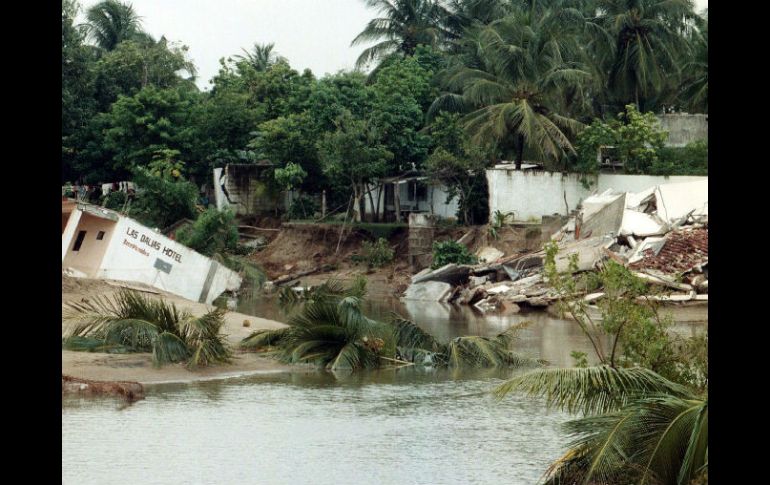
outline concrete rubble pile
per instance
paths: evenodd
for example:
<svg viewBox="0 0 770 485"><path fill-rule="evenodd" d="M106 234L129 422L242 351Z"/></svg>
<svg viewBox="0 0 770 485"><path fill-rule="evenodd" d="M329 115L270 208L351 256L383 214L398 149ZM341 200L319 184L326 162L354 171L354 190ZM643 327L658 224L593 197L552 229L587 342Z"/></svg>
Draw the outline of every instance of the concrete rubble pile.
<svg viewBox="0 0 770 485"><path fill-rule="evenodd" d="M650 297L664 302L708 301L708 180L699 181L658 185L638 193L609 190L586 198L580 208L552 238L559 246L555 267L561 272L568 271L572 255L577 255L577 271L592 271L604 260L611 259L629 268L639 277L666 290L667 295ZM544 251L506 256L495 248L486 247L477 252L479 265L460 265L450 264L434 270L426 269L412 277L412 283L404 294L405 299L447 302L471 305L482 311L500 310L517 313L522 307L537 308L547 307L558 298L543 278ZM602 298L604 293L593 293L584 298L592 302Z"/></svg>

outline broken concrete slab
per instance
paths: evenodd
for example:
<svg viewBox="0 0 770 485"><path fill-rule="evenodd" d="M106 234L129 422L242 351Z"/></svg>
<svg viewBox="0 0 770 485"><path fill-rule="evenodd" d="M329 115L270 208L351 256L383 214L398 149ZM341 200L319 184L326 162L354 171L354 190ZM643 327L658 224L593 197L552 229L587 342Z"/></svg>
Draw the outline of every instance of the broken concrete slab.
<svg viewBox="0 0 770 485"><path fill-rule="evenodd" d="M433 301L441 302L446 300L451 294L454 288L449 284L444 282L434 281L427 281L429 282L414 283L408 287L403 297L405 299L410 300Z"/></svg>
<svg viewBox="0 0 770 485"><path fill-rule="evenodd" d="M646 255L650 254L657 255L660 251L665 243L666 237L649 237L640 243L638 243L633 253L629 256L628 263L630 264L643 259Z"/></svg>
<svg viewBox="0 0 770 485"><path fill-rule="evenodd" d="M606 234L618 235L623 220L625 208L625 194L605 194L597 196L592 196L583 201L582 222L577 230L581 239L592 236L602 236Z"/></svg>
<svg viewBox="0 0 770 485"><path fill-rule="evenodd" d="M422 275L415 275L412 279L413 284L431 281L438 281L448 283L455 285L466 281L470 273L470 266L466 265L459 265L451 263Z"/></svg>
<svg viewBox="0 0 770 485"><path fill-rule="evenodd" d="M594 293L591 293L585 296L583 299L585 302L590 303L598 300L604 297L606 293L602 292L598 292Z"/></svg>
<svg viewBox="0 0 770 485"><path fill-rule="evenodd" d="M490 288L486 289L486 293L494 295L498 294L505 293L511 290L511 287L507 285L503 284L504 285L500 285Z"/></svg>
<svg viewBox="0 0 770 485"><path fill-rule="evenodd" d="M605 257L604 251L606 244L615 242L612 238L598 237L594 237L568 243L559 248L559 251L555 258L555 262L556 270L561 273L569 271L570 261L572 255L577 255L577 271L586 271L594 269L597 263Z"/></svg>
<svg viewBox="0 0 770 485"><path fill-rule="evenodd" d="M481 263L491 263L503 257L505 253L491 246L487 246L479 250L476 255Z"/></svg>
<svg viewBox="0 0 770 485"><path fill-rule="evenodd" d="M530 306L535 307L545 307L549 306L549 302L544 298L540 297L535 297L531 298L528 298L525 303Z"/></svg>
<svg viewBox="0 0 770 485"><path fill-rule="evenodd" d="M646 273L634 272L633 274L637 277L643 280L643 281L684 291L693 291L693 286L686 284L677 282L669 278L662 276L651 275Z"/></svg>
<svg viewBox="0 0 770 485"><path fill-rule="evenodd" d="M432 272L432 268L424 268L424 269L420 271L411 277L412 282L415 282L415 279L428 274Z"/></svg>
<svg viewBox="0 0 770 485"><path fill-rule="evenodd" d="M512 303L521 303L527 300L526 296L522 294L518 294L510 296L506 296L505 300Z"/></svg>
<svg viewBox="0 0 770 485"><path fill-rule="evenodd" d="M656 186L655 194L657 211L661 219L667 222L672 222L682 217L691 212L696 216L708 216L708 179L696 181L666 184Z"/></svg>
<svg viewBox="0 0 770 485"><path fill-rule="evenodd" d="M474 288L483 285L489 281L489 276L487 275L485 276L470 276L469 279L469 288Z"/></svg>
<svg viewBox="0 0 770 485"><path fill-rule="evenodd" d="M667 225L655 216L638 211L626 209L623 213L623 217L619 232L620 235L627 236L631 235L641 237L657 236L665 234L668 230Z"/></svg>

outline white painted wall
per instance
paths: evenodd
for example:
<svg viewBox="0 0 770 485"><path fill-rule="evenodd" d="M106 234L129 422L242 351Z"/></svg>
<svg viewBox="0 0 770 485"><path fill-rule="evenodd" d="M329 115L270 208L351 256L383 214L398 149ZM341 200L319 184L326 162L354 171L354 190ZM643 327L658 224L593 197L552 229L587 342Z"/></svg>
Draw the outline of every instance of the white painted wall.
<svg viewBox="0 0 770 485"><path fill-rule="evenodd" d="M490 218L498 210L504 213L513 211L517 220L540 219L543 215L566 214L565 196L570 211L575 209L581 200L590 195L590 191L586 190L581 183L582 176L577 174L563 174L559 172L550 172L530 170L519 171L502 169L487 169L486 173L489 190L489 196ZM589 182L596 184L596 177L588 176Z"/></svg>
<svg viewBox="0 0 770 485"><path fill-rule="evenodd" d="M431 212L431 206L433 214L443 218L456 218L459 201L457 197L452 198L451 201L447 202L447 191L446 187L438 185L437 186L429 185L427 189L427 195L426 200L414 200L414 194L409 192L409 183L398 183L400 203L402 210L409 206L416 207L420 211ZM380 214L384 213L383 208L385 205L385 193L384 186L380 187L370 186L375 207L377 206L377 200L379 199ZM365 195L365 209L367 214L373 213L374 209L370 202L369 195ZM390 204L385 208L389 211L395 211L395 206Z"/></svg>
<svg viewBox="0 0 770 485"><path fill-rule="evenodd" d="M116 225L115 231L102 261L97 277L111 279L141 282L194 301L199 301L204 284L208 275L212 260L150 229L127 217L121 217ZM236 290L242 281L239 275L219 264L209 290L202 301L209 304L225 290ZM157 258L172 265L169 274L154 267Z"/></svg>
<svg viewBox="0 0 770 485"><path fill-rule="evenodd" d="M74 239L82 213L83 212L74 208L71 213L64 230L62 234L62 265L70 247L74 244Z"/></svg>
<svg viewBox="0 0 770 485"><path fill-rule="evenodd" d="M623 192L638 192L657 185L704 180L709 177L687 176L673 176L669 177L641 175L605 174L584 176L580 174L565 174L558 172L552 172L529 170L488 169L486 172L489 188L490 215L498 210L502 212L515 212L515 218L519 220L538 219L546 215L558 214L567 215L567 204L570 211L575 209L582 200L594 193L612 189ZM590 188L586 189L581 182L584 177L590 184Z"/></svg>

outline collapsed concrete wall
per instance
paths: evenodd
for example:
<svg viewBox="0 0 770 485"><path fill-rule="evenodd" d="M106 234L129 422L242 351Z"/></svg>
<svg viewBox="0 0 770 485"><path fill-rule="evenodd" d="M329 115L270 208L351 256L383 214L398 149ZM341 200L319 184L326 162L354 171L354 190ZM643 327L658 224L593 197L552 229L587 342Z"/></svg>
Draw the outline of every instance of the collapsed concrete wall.
<svg viewBox="0 0 770 485"><path fill-rule="evenodd" d="M500 211L504 213L514 212L516 220L532 220L539 221L544 216L558 214L567 215L579 205L582 201L593 193L602 192L610 188L620 192L638 192L657 185L705 180L709 177L695 176L659 176L612 174L585 175L572 173L550 172L538 170L515 170L511 168L494 168L485 170L489 188L489 202L490 214ZM588 184L586 188L584 181Z"/></svg>

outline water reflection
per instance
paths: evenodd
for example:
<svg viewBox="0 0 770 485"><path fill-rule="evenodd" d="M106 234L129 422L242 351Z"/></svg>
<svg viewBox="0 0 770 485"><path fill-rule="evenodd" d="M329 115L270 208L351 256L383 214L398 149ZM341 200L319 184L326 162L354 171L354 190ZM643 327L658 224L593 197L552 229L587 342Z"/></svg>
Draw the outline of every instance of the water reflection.
<svg viewBox="0 0 770 485"><path fill-rule="evenodd" d="M519 338L513 344L513 349L530 357L543 359L554 365L561 366L573 365L573 360L570 355L572 351L586 352L591 362L596 361L591 343L574 322L556 318L544 312L535 312L512 314L481 313L471 306L446 304L411 300L401 300L391 297L380 297L364 301L364 312L372 318L386 320L393 312L410 319L441 341L446 342L455 337L469 335L494 336L516 325L529 324L517 333ZM240 301L238 311L279 321L287 321L287 316L281 312L275 299L268 298Z"/></svg>
<svg viewBox="0 0 770 485"><path fill-rule="evenodd" d="M147 398L122 411L95 399L62 408L62 484L136 483L155 484L182 483L211 484L219 483L238 484L256 483L373 484L535 483L550 462L563 452L564 437L560 426L568 416L546 411L540 402L514 395L502 401L495 400L489 392L511 373L492 371L461 373L412 367L343 375L320 372L256 376L188 385L159 385L148 387Z"/></svg>

